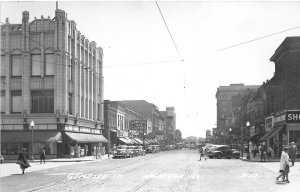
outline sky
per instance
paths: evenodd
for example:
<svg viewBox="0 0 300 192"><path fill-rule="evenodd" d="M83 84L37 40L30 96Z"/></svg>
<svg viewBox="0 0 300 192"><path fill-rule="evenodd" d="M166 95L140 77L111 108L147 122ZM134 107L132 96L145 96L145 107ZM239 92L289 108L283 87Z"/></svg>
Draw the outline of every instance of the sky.
<svg viewBox="0 0 300 192"><path fill-rule="evenodd" d="M192 136L205 137L205 131L216 127L216 101L215 94L219 86L227 86L233 83L243 83L247 85L260 85L275 74L274 64L269 60L286 36L300 36L300 2L294 1L189 1L156 1L124 1L58 1L58 7L66 12L69 20L74 20L77 24L77 29L91 41L95 41L104 51L103 67L104 75L104 99L113 100L145 100L154 104L162 111L169 107L175 107L176 113L176 128L181 130L183 137ZM54 17L56 5L54 1L44 1L18 2L1 2L1 22L5 24L5 18L9 18L9 22L13 24L21 23L23 11L27 10L31 21L36 17Z"/></svg>

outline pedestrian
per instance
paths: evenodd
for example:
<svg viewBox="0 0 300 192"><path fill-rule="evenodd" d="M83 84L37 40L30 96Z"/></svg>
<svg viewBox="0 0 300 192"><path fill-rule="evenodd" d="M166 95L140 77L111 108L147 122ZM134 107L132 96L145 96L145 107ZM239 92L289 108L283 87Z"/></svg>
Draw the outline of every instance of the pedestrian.
<svg viewBox="0 0 300 192"><path fill-rule="evenodd" d="M78 153L78 157L81 157L81 146L79 144L78 148L78 152L76 153Z"/></svg>
<svg viewBox="0 0 300 192"><path fill-rule="evenodd" d="M97 147L98 146L94 145L93 150L93 154L95 159L97 159Z"/></svg>
<svg viewBox="0 0 300 192"><path fill-rule="evenodd" d="M85 147L84 151L85 149L85 153L84 156L88 156L88 145L83 146Z"/></svg>
<svg viewBox="0 0 300 192"><path fill-rule="evenodd" d="M270 158L273 158L274 152L271 146L269 146L267 150L268 157L268 161Z"/></svg>
<svg viewBox="0 0 300 192"><path fill-rule="evenodd" d="M70 145L70 154L71 158L73 158L75 154L74 150L75 152L74 147L73 145L72 145Z"/></svg>
<svg viewBox="0 0 300 192"><path fill-rule="evenodd" d="M290 182L288 178L289 168L290 167L288 151L288 147L284 147L284 148L281 154L280 163L280 171L279 169L280 174L277 178L276 176L276 181L278 181L281 176L283 179L282 181L287 183L291 183Z"/></svg>
<svg viewBox="0 0 300 192"><path fill-rule="evenodd" d="M0 161L2 165L4 159L1 153L0 156Z"/></svg>
<svg viewBox="0 0 300 192"><path fill-rule="evenodd" d="M289 156L291 159L292 166L294 166L297 154L297 149L298 151L297 147L294 142L291 142L290 146L289 147Z"/></svg>
<svg viewBox="0 0 300 192"><path fill-rule="evenodd" d="M265 142L263 142L261 146L261 162L264 161L265 162L266 161L267 151L267 147Z"/></svg>
<svg viewBox="0 0 300 192"><path fill-rule="evenodd" d="M204 148L200 146L199 148L200 156L200 160L198 161L201 161L201 157L204 157L206 161L205 153L203 149Z"/></svg>
<svg viewBox="0 0 300 192"><path fill-rule="evenodd" d="M46 154L44 147L42 147L40 153L40 163L41 165L43 161L44 163L45 165L45 159L46 157L45 152Z"/></svg>
<svg viewBox="0 0 300 192"><path fill-rule="evenodd" d="M29 167L30 167L30 165L28 161L29 156L26 152L26 149L24 148L22 148L22 152L20 153L19 154L17 164L19 164L22 171L22 175L23 174L25 173L25 169Z"/></svg>
<svg viewBox="0 0 300 192"><path fill-rule="evenodd" d="M253 156L255 159L257 151L257 147L255 143L252 149Z"/></svg>

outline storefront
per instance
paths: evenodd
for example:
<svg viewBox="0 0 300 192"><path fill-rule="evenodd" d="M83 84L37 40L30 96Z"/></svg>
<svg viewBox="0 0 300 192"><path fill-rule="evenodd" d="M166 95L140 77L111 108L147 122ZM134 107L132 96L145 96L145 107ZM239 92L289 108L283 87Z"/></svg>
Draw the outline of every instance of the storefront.
<svg viewBox="0 0 300 192"><path fill-rule="evenodd" d="M265 135L261 138L261 141L266 141L268 146L270 146L273 148L274 152L277 156L279 156L282 150L283 146L289 145L291 142L295 142L297 146L299 150L300 146L300 110L288 110L279 113L273 116L272 119L273 123L268 125L268 127L266 127L266 131ZM270 117L267 117L268 121L269 121Z"/></svg>
<svg viewBox="0 0 300 192"><path fill-rule="evenodd" d="M26 148L28 153L30 154L33 152L35 159L39 159L40 149L41 151L42 146L46 151L47 158L57 158L70 157L75 155L74 150L75 147L79 147L87 152L86 156L87 155L92 155L94 145L102 145L102 143L107 143L107 139L103 135L99 134L92 134L75 132L57 131L1 131L1 153L5 159L16 159L22 148ZM80 151L80 156L86 152ZM33 143L33 151L32 149L32 142Z"/></svg>

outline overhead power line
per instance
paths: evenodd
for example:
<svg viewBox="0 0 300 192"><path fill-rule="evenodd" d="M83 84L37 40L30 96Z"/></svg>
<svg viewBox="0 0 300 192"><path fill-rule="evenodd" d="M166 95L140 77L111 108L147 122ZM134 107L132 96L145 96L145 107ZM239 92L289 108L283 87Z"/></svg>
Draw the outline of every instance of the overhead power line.
<svg viewBox="0 0 300 192"><path fill-rule="evenodd" d="M245 44L255 41L265 38L276 35L282 33L286 32L287 31L293 30L299 28L300 28L300 26L298 26L288 29L278 32L264 36L260 37L250 40L240 43L227 47L217 50L215 51L219 52L217 51L222 51L232 48Z"/></svg>
<svg viewBox="0 0 300 192"><path fill-rule="evenodd" d="M183 58L182 58L178 48L171 33L165 20L161 10L156 0L155 2L162 18L166 28L168 32L173 43L179 57L182 62L183 60Z"/></svg>

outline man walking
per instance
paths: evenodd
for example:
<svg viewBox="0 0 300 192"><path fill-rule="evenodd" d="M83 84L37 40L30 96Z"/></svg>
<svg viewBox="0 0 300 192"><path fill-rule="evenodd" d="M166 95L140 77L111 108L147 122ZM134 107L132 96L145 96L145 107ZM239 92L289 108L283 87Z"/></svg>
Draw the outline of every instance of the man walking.
<svg viewBox="0 0 300 192"><path fill-rule="evenodd" d="M205 153L202 147L200 146L199 145L200 158L199 162L200 160L201 162L201 157L204 157L206 161L206 159L205 154L203 153Z"/></svg>
<svg viewBox="0 0 300 192"><path fill-rule="evenodd" d="M294 142L291 142L289 149L289 156L291 160L292 164L293 167L296 159L297 151L298 150L297 147Z"/></svg>

